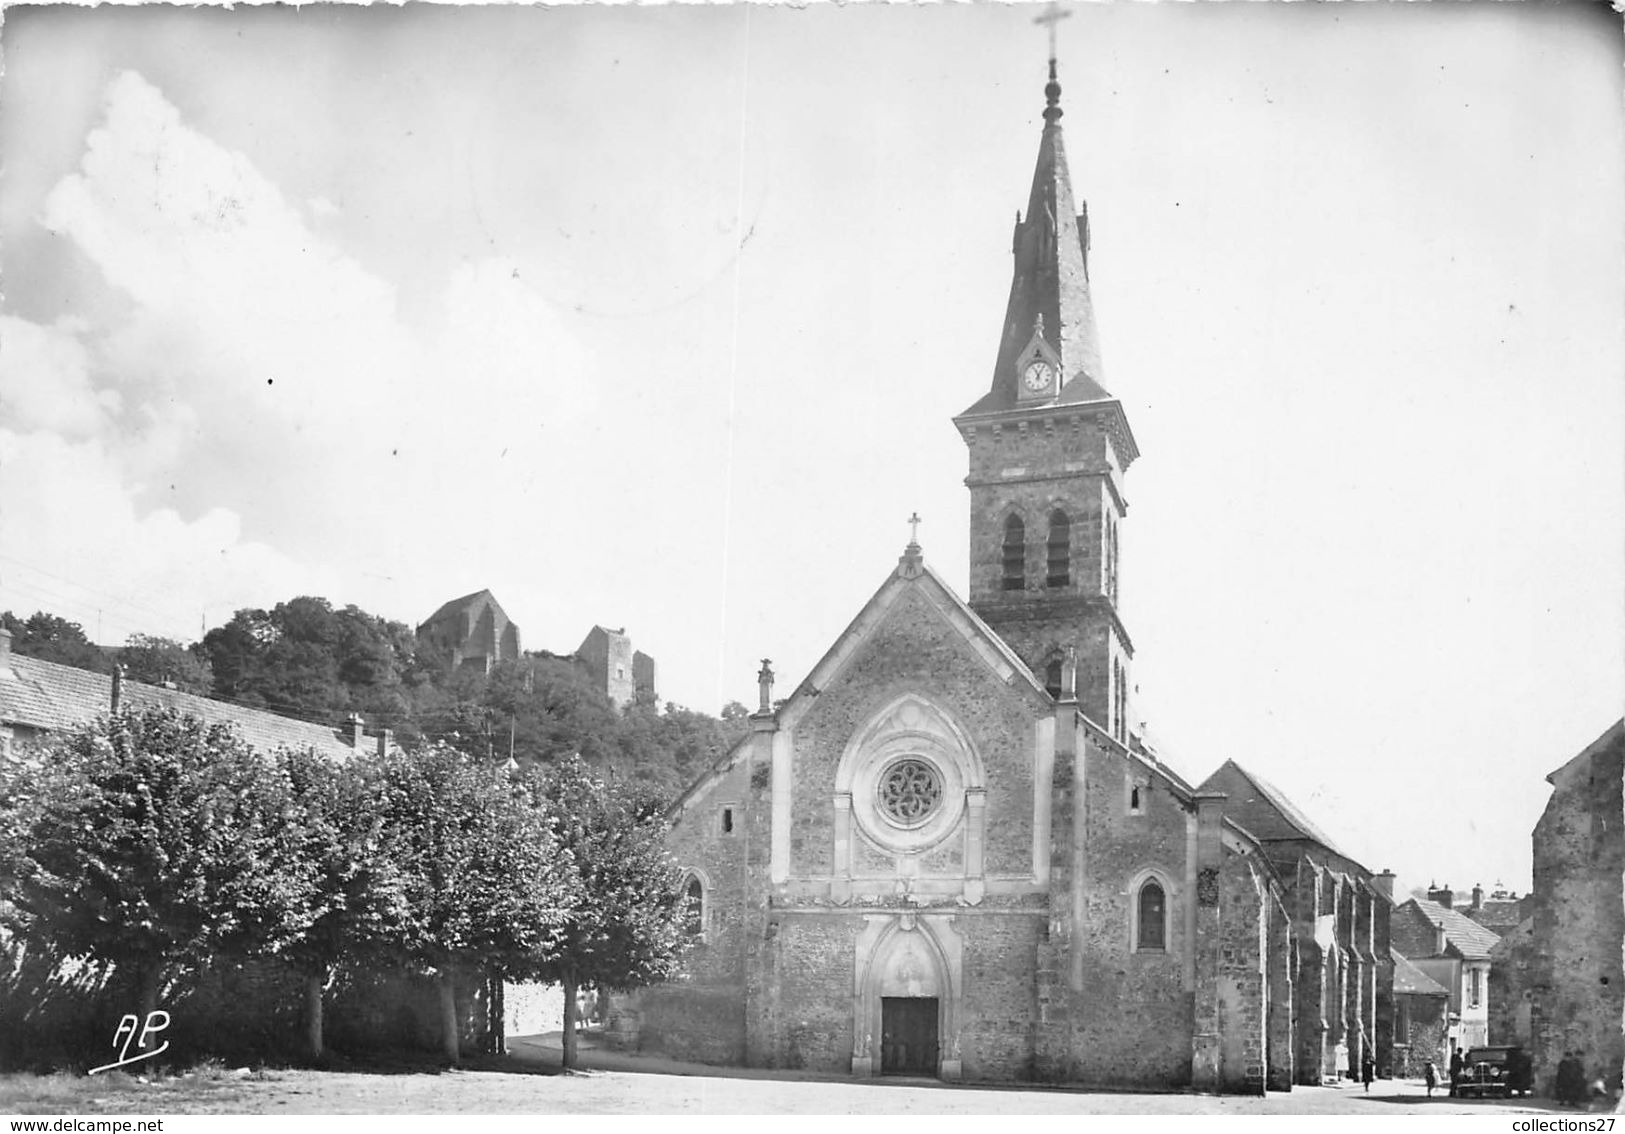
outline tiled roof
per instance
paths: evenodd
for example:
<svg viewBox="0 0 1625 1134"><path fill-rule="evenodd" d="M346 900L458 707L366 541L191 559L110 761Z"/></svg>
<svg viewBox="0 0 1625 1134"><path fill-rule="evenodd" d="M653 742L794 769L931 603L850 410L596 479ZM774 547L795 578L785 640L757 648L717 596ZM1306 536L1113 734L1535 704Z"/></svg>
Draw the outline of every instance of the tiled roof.
<svg viewBox="0 0 1625 1134"><path fill-rule="evenodd" d="M1435 926L1444 930L1446 940L1465 960L1488 960L1491 951L1500 939L1499 935L1480 925L1459 912L1428 900L1412 898L1411 903Z"/></svg>
<svg viewBox="0 0 1625 1134"><path fill-rule="evenodd" d="M1408 994L1434 996L1449 998L1448 990L1428 976L1397 951L1390 949L1394 966L1393 991L1396 994Z"/></svg>
<svg viewBox="0 0 1625 1134"><path fill-rule="evenodd" d="M1245 780L1256 792L1259 800L1275 812L1278 823L1264 823L1254 808L1248 825L1260 840L1307 839L1344 858L1355 861L1314 824L1277 788L1232 760L1228 761L1203 783L1200 790L1214 790L1215 782L1224 778L1223 773L1228 768Z"/></svg>
<svg viewBox="0 0 1625 1134"><path fill-rule="evenodd" d="M108 711L111 701L112 676L14 654L9 656L10 672L0 668L0 721L36 730L55 731L83 724ZM339 730L263 711L134 681L124 681L122 694L125 704L141 709L162 707L197 716L210 724L230 723L245 743L257 750L268 753L282 747L295 749L312 748L342 757L353 751Z"/></svg>

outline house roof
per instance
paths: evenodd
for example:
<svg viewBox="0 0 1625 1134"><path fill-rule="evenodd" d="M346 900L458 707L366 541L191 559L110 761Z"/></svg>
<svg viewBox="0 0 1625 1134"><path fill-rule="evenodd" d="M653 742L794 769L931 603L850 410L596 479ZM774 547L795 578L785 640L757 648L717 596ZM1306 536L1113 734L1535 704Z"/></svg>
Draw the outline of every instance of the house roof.
<svg viewBox="0 0 1625 1134"><path fill-rule="evenodd" d="M9 656L9 669L0 668L0 722L41 731L56 731L84 724L107 712L111 704L112 676L15 654ZM344 758L354 751L339 730L259 710L126 679L120 693L125 704L139 709L168 708L196 716L211 724L231 724L245 743L260 751L311 748Z"/></svg>
<svg viewBox="0 0 1625 1134"><path fill-rule="evenodd" d="M1449 994L1448 990L1428 976L1396 950L1389 949L1394 964L1393 993L1398 994L1406 994L1448 998Z"/></svg>
<svg viewBox="0 0 1625 1134"><path fill-rule="evenodd" d="M1491 951L1500 940L1500 936L1457 911L1425 899L1412 898L1407 904L1413 906L1436 927L1443 929L1448 948L1453 947L1465 960L1489 959Z"/></svg>
<svg viewBox="0 0 1625 1134"><path fill-rule="evenodd" d="M1238 777L1254 790L1256 806L1246 807L1246 826L1261 841L1307 839L1352 862L1356 860L1341 849L1281 792L1267 781L1231 760L1227 761L1204 781L1199 790L1224 790L1223 781ZM1249 801L1233 798L1233 804L1245 806Z"/></svg>

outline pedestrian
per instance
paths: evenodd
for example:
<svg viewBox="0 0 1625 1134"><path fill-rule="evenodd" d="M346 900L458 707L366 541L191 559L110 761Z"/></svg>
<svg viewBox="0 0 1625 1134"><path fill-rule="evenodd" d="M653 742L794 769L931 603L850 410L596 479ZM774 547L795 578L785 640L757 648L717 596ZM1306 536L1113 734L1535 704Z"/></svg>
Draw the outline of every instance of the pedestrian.
<svg viewBox="0 0 1625 1134"><path fill-rule="evenodd" d="M1449 1097L1458 1097L1458 1085L1463 1065L1463 1058L1461 1048L1457 1044L1453 1049L1449 1062L1449 1072L1450 1082Z"/></svg>
<svg viewBox="0 0 1625 1134"><path fill-rule="evenodd" d="M1364 1054L1361 1065L1361 1075L1365 1092L1369 1093L1375 1074L1375 1058L1368 1049Z"/></svg>
<svg viewBox="0 0 1625 1134"><path fill-rule="evenodd" d="M1438 1069L1434 1061L1428 1060L1424 1067L1424 1078L1426 1085L1428 1098L1432 1098L1432 1093L1437 1085L1439 1076Z"/></svg>

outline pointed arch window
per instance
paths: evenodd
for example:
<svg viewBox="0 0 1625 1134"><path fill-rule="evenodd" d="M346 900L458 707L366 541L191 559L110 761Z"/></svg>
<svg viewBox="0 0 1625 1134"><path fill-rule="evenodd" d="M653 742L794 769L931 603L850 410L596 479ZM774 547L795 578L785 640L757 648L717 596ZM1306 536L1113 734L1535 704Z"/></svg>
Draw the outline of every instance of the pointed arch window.
<svg viewBox="0 0 1625 1134"><path fill-rule="evenodd" d="M1019 515L1012 515L1005 521L1002 549L1002 589L1007 591L1025 589L1025 526Z"/></svg>
<svg viewBox="0 0 1625 1134"><path fill-rule="evenodd" d="M1047 574L1046 579L1048 587L1064 587L1070 584L1070 519L1062 509L1056 509L1050 514L1047 547Z"/></svg>
<svg viewBox="0 0 1625 1134"><path fill-rule="evenodd" d="M684 931L691 937L703 937L705 922L704 911L704 887L699 877L691 875L685 887L683 896L684 908L684 917L683 921Z"/></svg>
<svg viewBox="0 0 1625 1134"><path fill-rule="evenodd" d="M1166 924L1167 904L1165 891L1157 878L1147 880L1140 888L1136 897L1136 950L1141 951L1166 951Z"/></svg>

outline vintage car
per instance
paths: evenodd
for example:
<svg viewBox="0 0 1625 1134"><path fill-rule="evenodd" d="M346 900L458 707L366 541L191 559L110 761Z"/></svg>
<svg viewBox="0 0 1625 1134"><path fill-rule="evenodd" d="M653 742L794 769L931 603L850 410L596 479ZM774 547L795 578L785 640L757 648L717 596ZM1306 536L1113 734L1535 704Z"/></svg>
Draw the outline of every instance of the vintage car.
<svg viewBox="0 0 1625 1134"><path fill-rule="evenodd" d="M1533 1091L1532 1061L1521 1046L1476 1046L1466 1052L1457 1086L1457 1097L1508 1097L1515 1094L1529 1095Z"/></svg>

